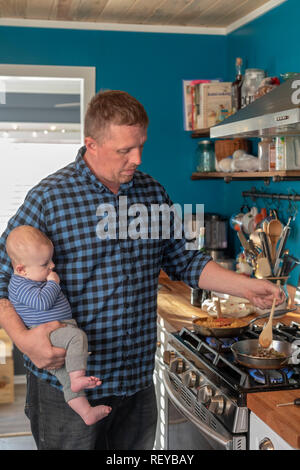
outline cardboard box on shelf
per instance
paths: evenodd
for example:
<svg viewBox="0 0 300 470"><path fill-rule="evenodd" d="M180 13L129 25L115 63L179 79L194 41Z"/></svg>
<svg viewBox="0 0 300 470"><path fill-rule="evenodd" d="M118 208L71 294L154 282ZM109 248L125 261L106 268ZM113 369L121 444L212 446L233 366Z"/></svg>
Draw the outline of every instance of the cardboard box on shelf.
<svg viewBox="0 0 300 470"><path fill-rule="evenodd" d="M201 84L201 101L200 105L201 127L204 128L209 128L222 121L231 114L232 106L232 99L231 94L232 82L221 82L219 83L205 83Z"/></svg>
<svg viewBox="0 0 300 470"><path fill-rule="evenodd" d="M205 83L217 83L221 81L218 79L211 80L203 79L196 79L192 80L183 80L183 98L184 120L184 130L188 131L195 130L202 128L202 121L200 113L201 101L201 85Z"/></svg>
<svg viewBox="0 0 300 470"><path fill-rule="evenodd" d="M8 403L12 403L14 400L14 368L12 350L13 352L13 344L12 342L4 330L0 328L0 404Z"/></svg>

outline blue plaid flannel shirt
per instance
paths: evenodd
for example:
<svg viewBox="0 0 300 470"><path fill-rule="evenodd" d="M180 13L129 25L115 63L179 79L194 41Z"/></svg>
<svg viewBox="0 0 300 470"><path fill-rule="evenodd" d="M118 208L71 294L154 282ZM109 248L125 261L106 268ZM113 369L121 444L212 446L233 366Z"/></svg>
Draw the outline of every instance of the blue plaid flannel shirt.
<svg viewBox="0 0 300 470"><path fill-rule="evenodd" d="M185 250L185 239L142 238L100 239L95 232L100 219L96 212L99 204L105 203L113 205L118 216L119 205L118 200L120 195L127 196L127 208L132 204L141 203L149 207L151 203L173 205L163 187L147 174L137 171L130 182L121 185L117 196L108 190L96 177L84 162L85 147L81 147L75 161L44 179L28 192L24 202L15 215L9 220L8 225L0 240L0 298L8 298L7 287L13 270L5 250L5 241L8 234L14 227L21 225L32 225L44 232L53 242L55 251L53 260L61 280L61 288L71 304L73 317L88 336L90 353L87 374L100 377L103 383L100 387L87 391L87 396L92 399L113 395L131 395L149 386L152 381L156 346L157 290L159 273L162 268L174 280L181 280L192 287L197 287L200 273L211 257L194 250ZM39 377L60 388L60 384L55 377L48 372L37 368L25 355L25 366Z"/></svg>

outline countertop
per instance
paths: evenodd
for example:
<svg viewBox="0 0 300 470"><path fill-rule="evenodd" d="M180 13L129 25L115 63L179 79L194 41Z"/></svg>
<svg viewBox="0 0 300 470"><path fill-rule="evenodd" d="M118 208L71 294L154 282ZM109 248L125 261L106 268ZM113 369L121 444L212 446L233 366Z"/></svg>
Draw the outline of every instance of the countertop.
<svg viewBox="0 0 300 470"><path fill-rule="evenodd" d="M300 397L300 390L290 390L286 391L282 391L255 393L248 394L247 399L247 406L253 412L263 421L289 444L296 449L300 449L300 407L293 406L281 407L275 406L278 404L292 402L295 398ZM182 282L172 281L162 272L159 280L160 288L158 295L158 314L163 320L164 326L167 331L178 331L184 327L191 328L192 320L196 317L205 317L208 315L197 307L190 305L190 288ZM286 314L280 321L288 324L292 321L300 322L300 311ZM249 319L254 317L249 315Z"/></svg>

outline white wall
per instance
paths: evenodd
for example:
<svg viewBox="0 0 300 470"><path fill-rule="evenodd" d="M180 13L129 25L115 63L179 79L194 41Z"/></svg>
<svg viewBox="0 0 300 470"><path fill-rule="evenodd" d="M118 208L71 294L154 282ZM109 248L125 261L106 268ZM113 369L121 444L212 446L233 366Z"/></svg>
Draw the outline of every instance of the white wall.
<svg viewBox="0 0 300 470"><path fill-rule="evenodd" d="M0 233L3 233L10 217L15 214L17 210L22 203L28 191L42 179L75 160L80 144L57 144L5 143L1 142L0 151Z"/></svg>

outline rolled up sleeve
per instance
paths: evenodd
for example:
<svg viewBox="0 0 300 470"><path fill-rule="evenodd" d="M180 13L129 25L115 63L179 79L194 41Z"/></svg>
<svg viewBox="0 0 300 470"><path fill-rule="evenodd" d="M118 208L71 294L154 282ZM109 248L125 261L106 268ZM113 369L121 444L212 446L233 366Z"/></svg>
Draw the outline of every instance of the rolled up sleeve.
<svg viewBox="0 0 300 470"><path fill-rule="evenodd" d="M182 238L176 239L172 235L169 239L165 240L163 257L162 262L162 268L172 280L181 281L185 282L188 285L193 288L197 289L200 275L206 264L213 259L203 250L187 249L188 243L184 236L184 230L182 226L181 237ZM174 227L174 218L172 214L170 221L171 221L171 227L170 234L174 235L175 232ZM167 195L167 205L171 206L173 205Z"/></svg>

